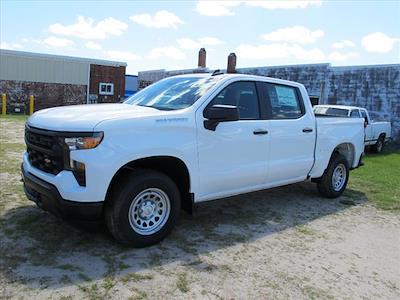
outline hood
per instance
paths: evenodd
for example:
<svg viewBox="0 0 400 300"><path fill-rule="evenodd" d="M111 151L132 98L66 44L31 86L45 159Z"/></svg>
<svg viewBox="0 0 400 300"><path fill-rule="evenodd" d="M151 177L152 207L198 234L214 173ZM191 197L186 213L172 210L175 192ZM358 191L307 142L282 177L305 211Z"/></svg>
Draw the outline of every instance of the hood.
<svg viewBox="0 0 400 300"><path fill-rule="evenodd" d="M155 116L165 114L165 111L160 111L156 109L152 108L126 104L90 104L88 105L77 105L51 108L38 111L31 116L27 122L29 126L50 130L61 131L92 131L99 122L116 118L120 119L127 118L131 118L149 116Z"/></svg>

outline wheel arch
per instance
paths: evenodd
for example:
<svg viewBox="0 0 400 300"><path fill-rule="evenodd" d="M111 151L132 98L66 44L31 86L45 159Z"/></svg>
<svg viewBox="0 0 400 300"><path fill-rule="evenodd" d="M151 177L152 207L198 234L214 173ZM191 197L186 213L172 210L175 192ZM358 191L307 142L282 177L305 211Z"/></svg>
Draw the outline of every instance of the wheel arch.
<svg viewBox="0 0 400 300"><path fill-rule="evenodd" d="M338 154L343 155L346 159L350 168L352 168L355 163L356 158L355 155L355 147L352 143L348 142L347 142L339 144L335 147L331 155L331 159L333 155Z"/></svg>
<svg viewBox="0 0 400 300"><path fill-rule="evenodd" d="M189 169L183 160L177 157L171 156L150 156L130 161L119 168L112 178L108 187L106 195L106 202L113 201L110 198L111 191L120 178L126 174L135 171L135 169L147 169L160 172L170 177L175 183L180 191L182 203L181 204L183 209L189 213L192 213L194 196L190 191L191 189L191 181Z"/></svg>
<svg viewBox="0 0 400 300"><path fill-rule="evenodd" d="M315 164L317 165L317 169L312 169L310 175L309 173L309 178L314 182L318 182L323 175L327 169L331 161L333 156L339 154L343 155L346 159L348 163L349 168L351 169L357 164L356 150L355 145L348 141L344 141L342 142L335 145L337 146L331 146L328 151L326 148L326 154L321 156L322 158L318 159Z"/></svg>

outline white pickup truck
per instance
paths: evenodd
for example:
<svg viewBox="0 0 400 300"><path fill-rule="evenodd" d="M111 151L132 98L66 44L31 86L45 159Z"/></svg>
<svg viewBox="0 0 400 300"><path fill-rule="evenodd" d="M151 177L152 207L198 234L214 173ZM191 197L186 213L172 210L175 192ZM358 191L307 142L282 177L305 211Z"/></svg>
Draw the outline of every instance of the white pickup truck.
<svg viewBox="0 0 400 300"><path fill-rule="evenodd" d="M371 119L367 110L363 108L351 106L333 105L315 105L314 108L314 113L318 116L344 117L355 118L364 118L365 136L365 146L370 146L374 152L379 153L383 150L383 146L391 137L391 126L390 122L375 122Z"/></svg>
<svg viewBox="0 0 400 300"><path fill-rule="evenodd" d="M362 119L337 118L315 118L306 89L301 84L272 78L245 75L213 73L184 75L164 79L145 88L121 104L105 104L58 107L38 111L27 120L25 137L27 150L23 157L22 174L26 196L40 207L61 216L89 219L103 217L110 231L117 241L138 247L154 244L163 239L177 222L181 208L191 213L196 203L309 180L316 182L320 193L324 196L332 198L340 196L346 187L350 169L359 167L364 149L364 128Z"/></svg>

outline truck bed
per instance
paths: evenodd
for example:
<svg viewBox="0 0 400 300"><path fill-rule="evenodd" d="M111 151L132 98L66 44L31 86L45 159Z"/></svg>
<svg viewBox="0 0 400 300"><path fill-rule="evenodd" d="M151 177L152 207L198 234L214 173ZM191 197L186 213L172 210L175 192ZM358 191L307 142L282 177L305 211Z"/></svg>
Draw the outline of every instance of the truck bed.
<svg viewBox="0 0 400 300"><path fill-rule="evenodd" d="M316 120L317 137L315 151L315 163L310 173L310 177L320 177L323 173L328 163L331 154L337 145L342 145L346 147L352 143L352 144L356 145L353 157L349 157L348 159L350 167L355 168L357 166L364 149L364 120L360 118L336 117L332 117L318 116Z"/></svg>

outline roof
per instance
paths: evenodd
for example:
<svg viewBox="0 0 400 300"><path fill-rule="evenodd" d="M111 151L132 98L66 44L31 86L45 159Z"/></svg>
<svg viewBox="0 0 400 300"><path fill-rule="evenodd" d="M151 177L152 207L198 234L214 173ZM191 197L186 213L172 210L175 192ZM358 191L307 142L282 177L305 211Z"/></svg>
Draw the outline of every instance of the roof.
<svg viewBox="0 0 400 300"><path fill-rule="evenodd" d="M221 73L214 75L211 74L213 73L191 73L189 74L183 74L167 77L165 78L178 77L197 77L201 78L206 77L217 77L225 80L229 80L231 78L239 78L243 80L255 80L268 82L273 83L281 84L285 84L298 87L303 86L302 84L297 82L286 80L275 78L264 76L236 73Z"/></svg>
<svg viewBox="0 0 400 300"><path fill-rule="evenodd" d="M59 60L66 61L79 62L99 65L108 66L120 67L121 66L127 66L127 62L122 62L105 60L88 58L68 56L57 55L31 52L19 51L12 50L0 49L1 56L6 55L10 56L14 56L30 58L39 58Z"/></svg>

